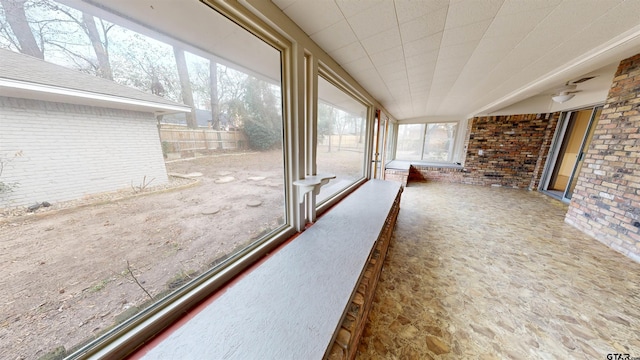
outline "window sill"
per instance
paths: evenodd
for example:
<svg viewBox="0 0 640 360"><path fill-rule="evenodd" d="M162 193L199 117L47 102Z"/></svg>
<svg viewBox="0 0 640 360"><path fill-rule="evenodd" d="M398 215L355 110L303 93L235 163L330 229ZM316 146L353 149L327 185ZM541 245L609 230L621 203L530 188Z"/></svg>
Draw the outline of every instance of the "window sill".
<svg viewBox="0 0 640 360"><path fill-rule="evenodd" d="M135 354L133 358L155 359L168 358L226 358L233 359L276 358L321 359L330 347L369 258L389 216L390 208L399 195L399 184L375 180L366 183L328 212L313 225L255 267L192 311L177 323Z"/></svg>
<svg viewBox="0 0 640 360"><path fill-rule="evenodd" d="M432 162L417 160L393 160L386 164L386 169L401 170L409 170L410 166L418 167L437 168L462 169L465 167L460 164L454 163Z"/></svg>

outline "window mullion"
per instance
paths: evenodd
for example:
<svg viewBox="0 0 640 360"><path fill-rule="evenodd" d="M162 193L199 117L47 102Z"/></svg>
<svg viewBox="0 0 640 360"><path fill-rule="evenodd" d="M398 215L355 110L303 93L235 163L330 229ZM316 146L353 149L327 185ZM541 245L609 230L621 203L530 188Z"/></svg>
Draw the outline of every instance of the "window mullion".
<svg viewBox="0 0 640 360"><path fill-rule="evenodd" d="M305 137L306 141L305 146L305 172L309 175L317 175L317 155L316 151L317 145L317 127L318 121L317 117L318 101L318 83L317 79L318 75L318 63L317 58L307 54L305 57L305 78L306 82L305 104L306 104L305 123L306 132ZM315 193L311 192L306 195L306 215L305 220L310 222L315 221L316 215L316 198Z"/></svg>
<svg viewBox="0 0 640 360"><path fill-rule="evenodd" d="M420 159L423 160L424 158L424 150L425 146L426 134L428 124L424 124L423 127L423 129L421 141L422 145L420 155Z"/></svg>

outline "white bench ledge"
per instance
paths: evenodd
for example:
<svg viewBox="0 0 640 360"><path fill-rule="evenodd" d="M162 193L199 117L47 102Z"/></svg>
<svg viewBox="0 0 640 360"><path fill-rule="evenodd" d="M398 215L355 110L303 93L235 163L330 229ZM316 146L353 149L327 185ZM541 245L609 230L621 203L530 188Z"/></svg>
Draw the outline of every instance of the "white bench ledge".
<svg viewBox="0 0 640 360"><path fill-rule="evenodd" d="M385 169L391 169L396 170L407 171L410 169L411 163L410 161L394 160L386 164Z"/></svg>
<svg viewBox="0 0 640 360"><path fill-rule="evenodd" d="M464 167L460 164L455 163L437 162L433 162L417 160L412 161L404 160L392 160L385 165L385 169L392 170L409 170L411 166L416 166L436 168L446 168L463 169Z"/></svg>
<svg viewBox="0 0 640 360"><path fill-rule="evenodd" d="M172 329L160 343L146 352L144 359L206 358L211 359L320 359L324 356L353 293L400 188L400 184L378 180L370 180L319 219L316 223L235 283L222 291L215 300L176 329Z"/></svg>
<svg viewBox="0 0 640 360"><path fill-rule="evenodd" d="M322 186L328 183L331 179L335 179L337 175L331 174L320 174L312 176L307 176L303 179L297 180L293 182L293 185L297 187L298 191L298 199L301 204L304 200L304 195L311 191L313 191L315 195L318 195Z"/></svg>

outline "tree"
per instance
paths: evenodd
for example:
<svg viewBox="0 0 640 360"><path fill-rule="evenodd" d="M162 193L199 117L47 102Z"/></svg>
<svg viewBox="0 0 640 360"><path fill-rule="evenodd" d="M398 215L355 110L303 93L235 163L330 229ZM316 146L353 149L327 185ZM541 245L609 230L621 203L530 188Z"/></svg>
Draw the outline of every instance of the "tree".
<svg viewBox="0 0 640 360"><path fill-rule="evenodd" d="M95 18L90 14L62 5L58 5L55 1L43 0L42 4L50 11L54 13L49 15L55 23L56 30L53 32L53 36L43 36L45 43L53 45L71 57L79 59L87 64L91 67L93 74L113 81L113 73L111 67L108 50L109 44L108 32L116 25L107 23L102 19L98 19L101 27L99 32ZM74 50L69 45L75 42L82 43L88 39L94 51L95 60L83 51ZM56 17L55 13L60 14L68 19L72 27L62 27L64 21ZM82 36L79 37L74 34L78 28L82 30Z"/></svg>
<svg viewBox="0 0 640 360"><path fill-rule="evenodd" d="M115 25L113 24L107 26L102 18L99 20L102 26L102 31L104 39L104 43L102 40L98 31L95 20L93 16L83 12L82 15L82 26L90 40L98 62L97 71L98 76L111 80L113 80L113 74L110 62L108 48L108 41L107 32Z"/></svg>
<svg viewBox="0 0 640 360"><path fill-rule="evenodd" d="M271 85L266 82L250 76L245 83L244 105L246 106L246 116L243 120L243 127L249 143L250 147L257 150L266 150L281 146L282 140L282 118L278 111L279 105Z"/></svg>
<svg viewBox="0 0 640 360"><path fill-rule="evenodd" d="M62 53L74 64L78 70L94 74L109 79L113 79L108 50L109 41L107 32L116 25L110 24L99 18L100 26L99 30L95 18L91 15L49 0L42 0L30 1L28 6L26 0L2 0L6 21L10 25L11 31L1 27L0 35L10 42L20 52L44 59L45 50L51 55L47 58L60 58L56 53ZM95 54L89 54L86 50L86 45L91 45ZM27 17L27 6L29 11L29 17ZM35 46L37 50L31 50Z"/></svg>
<svg viewBox="0 0 640 360"><path fill-rule="evenodd" d="M327 103L318 102L318 123L317 125L318 141L324 141L324 137L328 135L328 152L331 152L332 139L331 137L333 129L333 120L335 116L335 108Z"/></svg>
<svg viewBox="0 0 640 360"><path fill-rule="evenodd" d="M210 79L209 83L210 87L210 99L212 119L212 128L215 130L220 130L220 112L218 93L218 85L217 66L217 62L211 58L209 68Z"/></svg>
<svg viewBox="0 0 640 360"><path fill-rule="evenodd" d="M18 44L14 43L14 44L21 53L44 59L44 51L39 47L37 42L27 20L25 10L25 4L26 0L0 0L0 3L4 10L7 22Z"/></svg>
<svg viewBox="0 0 640 360"><path fill-rule="evenodd" d="M122 27L116 26L112 31L112 36L116 41L110 47L110 60L112 65L114 80L119 84L128 86L178 102L182 101L176 65L172 47L166 44Z"/></svg>
<svg viewBox="0 0 640 360"><path fill-rule="evenodd" d="M184 104L191 108L191 112L186 114L187 124L188 128L197 128L198 126L192 90L184 51L176 46L174 46L174 54L181 87L181 93Z"/></svg>
<svg viewBox="0 0 640 360"><path fill-rule="evenodd" d="M335 129L337 130L338 134L338 149L336 150L340 151L342 146L342 141L343 135L347 129L349 124L349 119L351 116L347 113L343 111L339 111L337 116L335 118Z"/></svg>

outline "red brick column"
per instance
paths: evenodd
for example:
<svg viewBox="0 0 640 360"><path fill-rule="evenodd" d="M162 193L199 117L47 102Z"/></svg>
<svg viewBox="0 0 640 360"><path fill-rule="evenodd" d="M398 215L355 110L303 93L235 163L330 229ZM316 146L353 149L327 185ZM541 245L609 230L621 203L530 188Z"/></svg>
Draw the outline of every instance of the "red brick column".
<svg viewBox="0 0 640 360"><path fill-rule="evenodd" d="M605 106L596 127L591 145L586 155L565 221L636 261L640 263L640 111L640 53L621 62L612 83Z"/></svg>

